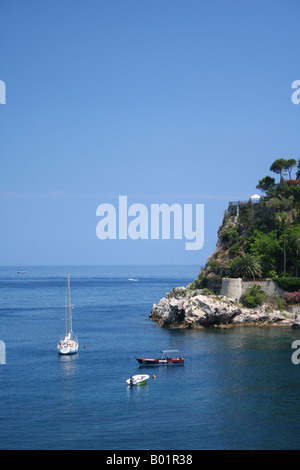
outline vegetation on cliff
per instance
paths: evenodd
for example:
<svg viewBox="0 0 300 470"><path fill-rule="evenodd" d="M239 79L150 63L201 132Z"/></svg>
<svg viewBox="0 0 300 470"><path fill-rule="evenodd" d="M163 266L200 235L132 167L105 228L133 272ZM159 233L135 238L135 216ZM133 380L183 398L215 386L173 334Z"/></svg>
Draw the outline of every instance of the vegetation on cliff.
<svg viewBox="0 0 300 470"><path fill-rule="evenodd" d="M191 289L206 288L219 292L222 277L265 278L282 279L286 281L291 278L293 286L300 288L299 271L300 239L300 159L297 166L296 159L278 159L270 166L270 171L278 175L278 182L271 176L266 176L259 181L257 187L262 192L262 196L257 203L250 200L246 202L230 203L218 232L218 241L216 250L208 259L206 265L201 271L198 278L191 285Z"/></svg>

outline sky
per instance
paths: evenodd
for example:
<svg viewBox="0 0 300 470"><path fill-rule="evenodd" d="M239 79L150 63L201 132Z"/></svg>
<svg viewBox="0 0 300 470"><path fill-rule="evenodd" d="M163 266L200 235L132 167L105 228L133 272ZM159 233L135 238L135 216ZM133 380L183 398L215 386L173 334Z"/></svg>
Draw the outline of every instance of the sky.
<svg viewBox="0 0 300 470"><path fill-rule="evenodd" d="M0 78L6 85L6 104L0 104L0 266L59 265L186 264L203 266L216 246L218 229L230 200L247 200L256 192L257 181L268 174L272 162L279 157L299 159L300 106L292 103L292 82L300 79L298 44L300 39L299 19L300 5L299 0L154 0L148 1L130 0L0 0ZM202 250L185 250L186 239L100 239L95 235L99 219L95 214L99 205L110 204L118 210L119 196L128 196L128 205L143 204L150 210L152 204L204 205L204 244Z"/></svg>

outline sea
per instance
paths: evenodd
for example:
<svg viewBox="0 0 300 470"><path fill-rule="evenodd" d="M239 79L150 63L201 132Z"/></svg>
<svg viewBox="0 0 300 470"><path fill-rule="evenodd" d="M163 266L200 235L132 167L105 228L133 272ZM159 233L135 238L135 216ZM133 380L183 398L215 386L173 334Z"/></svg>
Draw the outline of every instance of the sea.
<svg viewBox="0 0 300 470"><path fill-rule="evenodd" d="M67 450L214 450L263 449L267 450L300 449L300 366L292 362L293 342L300 339L300 330L278 327L236 327L229 329L214 328L197 330L168 329L159 327L149 317L153 305L174 287L188 285L199 273L198 266L165 266L53 267L24 267L26 274L20 275L15 267L0 267L0 337L2 349L2 363L0 367L0 449ZM59 357L56 347L65 330L64 309L68 273L70 274L73 321L73 328L79 340L79 353L72 356ZM140 367L134 356L158 356L163 349L178 349L186 359L184 366ZM147 374L151 377L144 386L127 387L125 380L135 374Z"/></svg>

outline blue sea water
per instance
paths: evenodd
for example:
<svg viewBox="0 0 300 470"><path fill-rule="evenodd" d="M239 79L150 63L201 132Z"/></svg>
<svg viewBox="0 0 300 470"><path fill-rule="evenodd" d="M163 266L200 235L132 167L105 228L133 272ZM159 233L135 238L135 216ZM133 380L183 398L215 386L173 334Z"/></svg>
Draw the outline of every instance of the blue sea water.
<svg viewBox="0 0 300 470"><path fill-rule="evenodd" d="M300 337L300 332L287 328L268 327L195 330L171 330L158 328L149 318L152 305L175 286L186 285L198 275L198 268L194 266L153 267L27 267L27 275L17 275L15 268L0 268L0 339L6 344L6 365L0 365L0 449L89 449L122 450L265 449L299 449L300 443L300 367L291 363L292 342ZM80 341L79 354L62 358L57 354L56 345L64 331L64 301L68 272L70 272L74 330ZM178 349L186 358L185 366L151 368L139 367L134 355L157 355L161 349ZM127 388L125 380L135 374L150 371L150 380L146 386Z"/></svg>

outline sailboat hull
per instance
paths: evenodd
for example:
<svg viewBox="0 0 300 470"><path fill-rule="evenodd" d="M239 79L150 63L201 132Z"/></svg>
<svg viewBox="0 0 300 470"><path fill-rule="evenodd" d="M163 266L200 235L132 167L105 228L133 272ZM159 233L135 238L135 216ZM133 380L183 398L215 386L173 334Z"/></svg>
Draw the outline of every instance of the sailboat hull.
<svg viewBox="0 0 300 470"><path fill-rule="evenodd" d="M79 347L77 346L76 346L72 348L63 348L59 349L58 353L61 355L67 355L76 354L78 351Z"/></svg>

